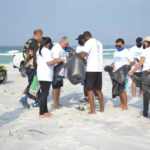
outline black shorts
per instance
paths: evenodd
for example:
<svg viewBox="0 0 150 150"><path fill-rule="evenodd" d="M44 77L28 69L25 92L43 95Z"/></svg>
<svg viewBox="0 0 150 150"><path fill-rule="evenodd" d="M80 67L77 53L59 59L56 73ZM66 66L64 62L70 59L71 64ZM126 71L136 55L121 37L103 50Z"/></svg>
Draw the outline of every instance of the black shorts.
<svg viewBox="0 0 150 150"><path fill-rule="evenodd" d="M102 90L102 72L86 72L85 87L86 90L91 90L96 89L100 91Z"/></svg>
<svg viewBox="0 0 150 150"><path fill-rule="evenodd" d="M62 87L63 87L63 77L61 77L61 81L58 81L55 85L53 80L52 84L53 89L58 89Z"/></svg>

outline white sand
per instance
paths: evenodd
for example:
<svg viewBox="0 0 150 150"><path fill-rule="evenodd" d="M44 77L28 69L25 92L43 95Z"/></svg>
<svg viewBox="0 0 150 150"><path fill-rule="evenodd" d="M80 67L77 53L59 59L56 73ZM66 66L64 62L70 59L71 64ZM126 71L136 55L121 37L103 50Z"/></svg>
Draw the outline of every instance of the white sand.
<svg viewBox="0 0 150 150"><path fill-rule="evenodd" d="M3 85L0 85L0 150L116 150L150 150L150 119L138 119L135 117L139 116L142 111L142 98L139 97L132 99L131 90L131 79L129 83L128 94L128 99L129 109L126 111L122 111L118 108L114 108L114 106L119 105L119 98L113 100L111 97L111 82L109 77L107 73L103 72L103 89L104 99L105 113L98 113L95 115L87 115L88 111L83 112L79 111L74 108L78 103L79 105L79 100L83 98L82 87L81 85L73 86L65 79L64 87L61 92L61 96L60 101L64 106L61 110L54 110L53 105L51 93L50 93L48 106L50 111L55 115L51 118L47 119L38 119L38 108L25 109L20 105L19 101L22 95L22 93L27 84L27 78L23 78L18 71L18 69L13 69L11 65L7 65L9 78L7 83ZM108 60L105 60L105 65L112 62ZM32 102L29 98L30 105ZM28 131L30 130L38 130L36 131Z"/></svg>

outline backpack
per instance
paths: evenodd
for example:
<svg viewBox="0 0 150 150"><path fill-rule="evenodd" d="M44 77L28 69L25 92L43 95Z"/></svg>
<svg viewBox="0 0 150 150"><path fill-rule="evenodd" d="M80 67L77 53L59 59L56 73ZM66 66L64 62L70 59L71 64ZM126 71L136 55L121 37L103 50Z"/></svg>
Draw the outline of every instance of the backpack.
<svg viewBox="0 0 150 150"><path fill-rule="evenodd" d="M30 46L33 41L33 39L28 40L26 43L25 43L23 51L23 55L24 59L28 61L33 58L33 52L34 51L30 50Z"/></svg>

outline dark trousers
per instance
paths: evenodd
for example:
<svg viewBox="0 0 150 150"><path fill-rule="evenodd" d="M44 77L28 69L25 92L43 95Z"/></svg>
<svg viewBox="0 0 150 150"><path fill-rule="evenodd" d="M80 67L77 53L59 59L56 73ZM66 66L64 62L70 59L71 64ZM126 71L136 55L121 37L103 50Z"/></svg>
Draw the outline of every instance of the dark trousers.
<svg viewBox="0 0 150 150"><path fill-rule="evenodd" d="M35 74L35 70L33 69L26 69L26 73L28 78L28 84L25 91L26 91L27 94L29 94L29 89L31 85Z"/></svg>
<svg viewBox="0 0 150 150"><path fill-rule="evenodd" d="M145 86L146 85L142 84L143 96L143 115L144 117L148 117L149 105L150 95L148 91L147 91ZM145 76L149 76L150 74L150 72L146 71L145 70L142 74L143 78Z"/></svg>
<svg viewBox="0 0 150 150"><path fill-rule="evenodd" d="M26 69L26 73L28 78L28 83L32 83L34 75L35 70L33 69Z"/></svg>
<svg viewBox="0 0 150 150"><path fill-rule="evenodd" d="M43 114L48 112L47 103L47 98L48 96L51 83L52 82L46 81L40 81L41 89L40 103L39 101L40 107L39 106L40 111L39 114L42 115L43 115Z"/></svg>

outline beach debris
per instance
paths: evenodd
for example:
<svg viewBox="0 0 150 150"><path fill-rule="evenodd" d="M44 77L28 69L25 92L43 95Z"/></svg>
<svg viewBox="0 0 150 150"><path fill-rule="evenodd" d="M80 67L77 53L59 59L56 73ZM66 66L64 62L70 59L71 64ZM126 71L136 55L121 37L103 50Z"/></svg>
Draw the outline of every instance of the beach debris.
<svg viewBox="0 0 150 150"><path fill-rule="evenodd" d="M60 127L58 128L60 129L64 127L62 126Z"/></svg>
<svg viewBox="0 0 150 150"><path fill-rule="evenodd" d="M6 90L3 91L6 92Z"/></svg>
<svg viewBox="0 0 150 150"><path fill-rule="evenodd" d="M12 95L17 95L19 94L14 92L12 93L10 94Z"/></svg>
<svg viewBox="0 0 150 150"><path fill-rule="evenodd" d="M44 135L48 135L42 132L37 130L27 130L30 132L36 132L40 133Z"/></svg>
<svg viewBox="0 0 150 150"><path fill-rule="evenodd" d="M88 103L83 103L81 104L80 104L75 108L82 111L86 111L84 110L90 109L90 104Z"/></svg>

